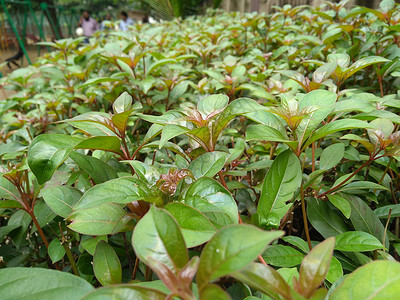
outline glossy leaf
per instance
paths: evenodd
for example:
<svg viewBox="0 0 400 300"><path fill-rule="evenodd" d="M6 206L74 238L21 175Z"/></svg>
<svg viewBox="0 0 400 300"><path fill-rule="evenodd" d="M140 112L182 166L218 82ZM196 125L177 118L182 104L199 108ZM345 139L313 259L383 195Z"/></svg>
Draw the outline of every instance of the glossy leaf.
<svg viewBox="0 0 400 300"><path fill-rule="evenodd" d="M129 110L132 104L132 97L126 92L124 92L114 101L113 106L113 110L115 114L122 113Z"/></svg>
<svg viewBox="0 0 400 300"><path fill-rule="evenodd" d="M102 235L113 234L119 231L125 224L130 218L127 216L125 211L119 205L115 204L106 203L95 207L74 211L68 218L72 223L68 227L73 230L80 233L90 235Z"/></svg>
<svg viewBox="0 0 400 300"><path fill-rule="evenodd" d="M79 167L88 173L88 174L93 180L97 184L102 183L107 181L118 177L117 174L113 168L101 160L97 158L91 156L85 155L75 152L70 152L70 158L76 162Z"/></svg>
<svg viewBox="0 0 400 300"><path fill-rule="evenodd" d="M262 220L261 226L271 225L276 228L279 226L279 222L287 212L290 206L286 202L291 199L295 191L299 188L302 174L300 163L297 157L291 150L287 150L276 157L272 165L265 178L262 189L261 195L257 209L257 213L261 216ZM274 216L273 218L269 217L272 215Z"/></svg>
<svg viewBox="0 0 400 300"><path fill-rule="evenodd" d="M74 204L78 202L81 197L81 192L73 187L65 186L56 186L54 187L49 187L42 190L41 193L42 196L47 205L51 208L53 212L62 217L67 218L71 214Z"/></svg>
<svg viewBox="0 0 400 300"><path fill-rule="evenodd" d="M106 203L113 203L126 204L134 201L143 200L152 203L162 203L161 195L157 192L147 187L147 184L140 180L132 177L122 177L120 178L114 179L95 186L88 190L74 207L74 210L79 210L93 208Z"/></svg>
<svg viewBox="0 0 400 300"><path fill-rule="evenodd" d="M365 232L361 231L349 231L343 233L336 236L336 241L335 250L344 251L351 251L356 252L371 251L384 248L380 241L375 237Z"/></svg>
<svg viewBox="0 0 400 300"><path fill-rule="evenodd" d="M349 202L351 206L351 213L350 220L353 225L355 230L359 231L363 231L375 236L378 240L383 242L385 234L385 230L383 225L379 218L375 215L371 209L363 200L358 197L354 196L349 196ZM386 241L384 246L387 248L389 247L389 240L386 235L385 241Z"/></svg>
<svg viewBox="0 0 400 300"><path fill-rule="evenodd" d="M336 166L342 159L344 155L344 148L345 150L344 144L340 143L338 143L329 146L323 150L320 159L320 166L319 166L321 170L328 170Z"/></svg>
<svg viewBox="0 0 400 300"><path fill-rule="evenodd" d="M105 241L101 240L97 245L95 251L93 259L93 267L94 273L98 281L103 285L116 284L121 283L122 277L122 270L120 261L114 249Z"/></svg>
<svg viewBox="0 0 400 300"><path fill-rule="evenodd" d="M6 268L0 269L0 292L2 300L29 299L35 300L52 299L68 300L75 299L79 299L95 289L84 279L66 272L63 272L41 268L17 268ZM21 283L23 282L25 288L21 288Z"/></svg>
<svg viewBox="0 0 400 300"><path fill-rule="evenodd" d="M312 250L303 260L300 269L299 286L304 296L309 297L320 285L323 281L329 269L332 257L335 244L335 238L330 238L320 243L312 249Z"/></svg>
<svg viewBox="0 0 400 300"><path fill-rule="evenodd" d="M262 255L265 261L270 265L278 267L293 267L299 265L302 261L305 255L293 248L289 246L280 245L276 245L268 246L266 250Z"/></svg>
<svg viewBox="0 0 400 300"><path fill-rule="evenodd" d="M400 263L389 261L374 261L359 268L351 274L346 277L342 284L341 284L335 289L330 298L331 300L348 299L394 299L398 298L398 287L400 283Z"/></svg>
<svg viewBox="0 0 400 300"><path fill-rule="evenodd" d="M344 222L341 217L332 210L327 203L319 199L311 198L307 198L307 213L308 219L312 225L322 236L326 238L340 234L349 230L349 228Z"/></svg>
<svg viewBox="0 0 400 300"><path fill-rule="evenodd" d="M64 256L66 252L63 246L60 241L56 238L57 239L52 240L47 250L50 258L52 261L54 263L62 259Z"/></svg>
<svg viewBox="0 0 400 300"><path fill-rule="evenodd" d="M135 284L120 284L122 285L117 285L106 287L99 288L83 297L82 300L96 300L100 299L109 300L115 299L134 300L164 300L168 295L158 290L134 285Z"/></svg>
<svg viewBox="0 0 400 300"><path fill-rule="evenodd" d="M135 252L142 261L147 262L149 257L164 264L174 272L177 273L186 265L189 260L184 238L176 221L167 211L152 206L148 213L141 219L135 227L132 238L132 242Z"/></svg>
<svg viewBox="0 0 400 300"><path fill-rule="evenodd" d="M217 300L229 300L232 298L219 286L214 284L210 284L201 290L200 295L200 300L214 299Z"/></svg>
<svg viewBox="0 0 400 300"><path fill-rule="evenodd" d="M50 180L56 169L67 159L69 154L81 140L80 138L76 137L59 134L49 134L45 135L40 135L33 140L30 146L28 154L28 163L30 168L37 178L40 185Z"/></svg>
<svg viewBox="0 0 400 300"><path fill-rule="evenodd" d="M290 299L291 297L290 287L282 277L276 270L271 267L258 263L253 262L243 268L239 271L234 272L232 276L242 282L247 284L269 296L277 299L281 296L286 299Z"/></svg>
<svg viewBox="0 0 400 300"><path fill-rule="evenodd" d="M348 219L350 218L351 212L351 206L348 200L343 197L339 194L333 194L331 195L327 195L328 198L331 203L342 212L344 216Z"/></svg>
<svg viewBox="0 0 400 300"><path fill-rule="evenodd" d="M192 171L194 178L207 177L213 177L224 167L225 163L228 153L217 151L207 152L201 155L192 161L188 168L188 169Z"/></svg>
<svg viewBox="0 0 400 300"><path fill-rule="evenodd" d="M205 215L198 210L192 207L182 203L177 202L173 202L168 204L164 207L175 219L178 223L183 235L186 244L188 248L194 247L202 244L206 242L216 233L217 229Z"/></svg>
<svg viewBox="0 0 400 300"><path fill-rule="evenodd" d="M279 231L273 231L269 232L261 230L254 226L241 224L243 225L233 225L225 227L216 233L212 239L207 243L203 250L200 258L200 262L197 274L197 281L200 287L204 286L210 281L229 274L232 272L239 270L252 261L262 252L269 243L281 236L283 232ZM232 240L232 235L236 238Z"/></svg>
<svg viewBox="0 0 400 300"><path fill-rule="evenodd" d="M191 184L182 199L184 203L200 211L218 228L230 224L238 222L238 210L237 205L230 193L222 186L217 182L212 179L206 177L202 177Z"/></svg>

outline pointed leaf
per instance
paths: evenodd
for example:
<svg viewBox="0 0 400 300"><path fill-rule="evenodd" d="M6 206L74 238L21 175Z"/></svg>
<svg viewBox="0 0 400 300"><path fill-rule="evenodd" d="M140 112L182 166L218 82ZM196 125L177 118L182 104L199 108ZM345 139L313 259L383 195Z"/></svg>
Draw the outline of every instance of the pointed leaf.
<svg viewBox="0 0 400 300"><path fill-rule="evenodd" d="M30 168L38 180L39 184L42 184L50 180L56 169L67 159L69 154L82 139L77 137L59 134L43 134L35 138L31 143L28 154L28 163Z"/></svg>
<svg viewBox="0 0 400 300"><path fill-rule="evenodd" d="M166 265L176 274L186 265L189 260L184 238L176 221L167 211L152 206L148 213L139 221L134 230L132 238L132 242L135 252L142 261L146 263L149 257Z"/></svg>
<svg viewBox="0 0 400 300"><path fill-rule="evenodd" d="M300 186L302 174L300 163L295 154L290 150L286 150L277 156L266 176L263 185L261 195L257 209L257 213L268 223L268 219L271 214L277 215L276 220L280 221L286 213L290 206L286 202L292 198L294 193ZM279 223L271 225L278 227Z"/></svg>
<svg viewBox="0 0 400 300"><path fill-rule="evenodd" d="M309 297L321 284L325 278L329 268L332 257L335 244L335 238L332 237L320 243L312 249L310 253L304 258L300 268L299 275L300 273L299 282L300 286L303 292L303 296Z"/></svg>
<svg viewBox="0 0 400 300"><path fill-rule="evenodd" d="M122 270L120 261L114 249L105 241L102 240L97 244L93 259L93 267L94 273L97 279L102 285L115 284L121 283L122 277Z"/></svg>
<svg viewBox="0 0 400 300"><path fill-rule="evenodd" d="M342 283L335 289L330 298L331 300L354 299L369 299L373 300L388 299L397 299L398 297L400 281L400 263L391 261L375 261L361 267L346 277Z"/></svg>
<svg viewBox="0 0 400 300"><path fill-rule="evenodd" d="M384 248L380 241L375 237L365 232L361 231L349 231L344 233L343 233L336 236L336 243L335 250L344 251L360 252L377 250L378 249L384 249Z"/></svg>
<svg viewBox="0 0 400 300"><path fill-rule="evenodd" d="M249 285L274 299L279 299L279 295L286 299L290 299L291 297L290 287L282 277L276 270L271 267L258 263L252 262L239 271L234 272L234 273L230 275L242 282Z"/></svg>
<svg viewBox="0 0 400 300"><path fill-rule="evenodd" d="M6 268L0 269L0 294L2 300L31 299L55 299L64 300L79 299L95 289L95 288L84 279L66 272L59 271L41 268L25 268L15 267L13 268ZM25 285L21 289L21 283Z"/></svg>
<svg viewBox="0 0 400 300"><path fill-rule="evenodd" d="M188 168L192 173L195 178L206 177L213 177L224 167L225 163L228 153L219 151L214 151L212 152L207 152L201 155L192 161Z"/></svg>
<svg viewBox="0 0 400 300"><path fill-rule="evenodd" d="M274 240L282 236L283 231L273 231L269 232L261 230L256 227L249 225L239 224L225 227L218 231L210 241L206 245L203 250L200 258L200 262L197 274L197 282L200 288L208 284L209 281L229 274L242 268L252 261L264 250L266 246Z"/></svg>
<svg viewBox="0 0 400 300"><path fill-rule="evenodd" d="M214 235L217 230L215 226L211 222L204 214L194 208L183 203L173 202L166 205L165 208L175 218L179 225L188 248L194 247L202 244L206 242Z"/></svg>
<svg viewBox="0 0 400 300"><path fill-rule="evenodd" d="M81 197L81 192L73 187L65 186L56 186L54 187L49 187L42 190L41 194L44 200L53 212L62 217L67 218L71 214L73 205L78 202Z"/></svg>

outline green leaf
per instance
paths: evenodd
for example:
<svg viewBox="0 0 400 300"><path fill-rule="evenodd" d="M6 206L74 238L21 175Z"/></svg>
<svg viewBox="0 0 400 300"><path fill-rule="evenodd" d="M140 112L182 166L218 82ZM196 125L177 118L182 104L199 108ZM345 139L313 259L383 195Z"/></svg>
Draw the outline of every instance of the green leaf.
<svg viewBox="0 0 400 300"><path fill-rule="evenodd" d="M336 166L342 159L344 155L344 148L345 150L344 144L340 143L336 143L336 144L331 145L324 149L321 154L320 160L320 164L319 166L321 170L328 170Z"/></svg>
<svg viewBox="0 0 400 300"><path fill-rule="evenodd" d="M349 227L345 224L341 217L330 208L328 204L320 199L311 198L307 198L307 213L308 219L313 227L325 238L338 235L339 234L348 231Z"/></svg>
<svg viewBox="0 0 400 300"><path fill-rule="evenodd" d="M389 215L390 209L391 211L391 218L396 217L400 217L400 204L391 204L393 205L388 205L381 207L378 208L374 210L375 215L380 219L387 219Z"/></svg>
<svg viewBox="0 0 400 300"><path fill-rule="evenodd" d="M111 117L111 119L114 125L119 131L122 136L123 136L127 133L125 133L128 120L131 115L133 111L134 110L131 110L116 114Z"/></svg>
<svg viewBox="0 0 400 300"><path fill-rule="evenodd" d="M289 140L287 137L283 136L281 132L274 128L270 126L262 124L258 124L260 125L253 125L248 127L246 131L246 140L257 140L288 143L287 144L295 146L297 144L294 142Z"/></svg>
<svg viewBox="0 0 400 300"><path fill-rule="evenodd" d="M57 238L53 240L52 240L47 250L48 252L48 254L53 263L57 262L63 258L66 253L65 249L59 240Z"/></svg>
<svg viewBox="0 0 400 300"><path fill-rule="evenodd" d="M183 96L187 89L189 84L189 81L182 81L173 88L170 93L170 101L174 101L178 99L179 97Z"/></svg>
<svg viewBox="0 0 400 300"><path fill-rule="evenodd" d="M312 143L330 134L340 131L359 128L364 129L370 128L372 127L368 124L369 123L364 121L353 119L343 119L339 120L333 121L325 125L318 129L310 136L305 144L304 143L303 149L304 149Z"/></svg>
<svg viewBox="0 0 400 300"><path fill-rule="evenodd" d="M343 275L343 269L341 264L337 258L333 257L332 258L327 275L326 276L326 280L332 284L342 277Z"/></svg>
<svg viewBox="0 0 400 300"><path fill-rule="evenodd" d="M214 180L206 177L202 177L191 184L185 194L183 195L181 200L186 204L200 211L218 228L225 226L229 224L234 224L238 222L238 208L236 203L231 194L224 187Z"/></svg>
<svg viewBox="0 0 400 300"><path fill-rule="evenodd" d="M82 237L80 246L88 252L89 254L94 255L96 248L97 244L102 240L106 242L108 241L108 239L107 235L103 235L105 236L97 236L93 237L85 236Z"/></svg>
<svg viewBox="0 0 400 300"><path fill-rule="evenodd" d="M197 282L200 288L208 284L209 281L229 274L242 268L252 261L264 250L266 246L274 240L282 236L283 231L273 231L269 232L261 230L251 225L238 224L225 227L218 231L210 241L206 245L201 253L200 262L197 274Z"/></svg>
<svg viewBox="0 0 400 300"><path fill-rule="evenodd" d="M290 287L282 277L276 270L271 267L258 263L252 262L240 270L233 273L230 275L242 282L249 285L274 299L279 299L279 295L286 299L291 299Z"/></svg>
<svg viewBox="0 0 400 300"><path fill-rule="evenodd" d="M7 208L22 208L21 204L18 201L14 200L7 200L3 201L0 201L0 209Z"/></svg>
<svg viewBox="0 0 400 300"><path fill-rule="evenodd" d="M134 201L143 200L152 203L162 203L161 194L158 192L149 188L146 183L139 179L131 177L123 177L114 179L95 186L89 189L75 205L73 210L81 210L96 207L99 205L107 203L113 203L126 204Z"/></svg>
<svg viewBox="0 0 400 300"><path fill-rule="evenodd" d="M271 225L276 228L279 227L279 222L291 206L285 203L292 198L294 193L300 186L302 174L300 163L296 155L290 150L286 150L277 156L266 176L263 185L261 195L256 212L264 219L265 224L259 224L262 226ZM270 218L271 214L273 214L275 218ZM270 224L271 222L277 224Z"/></svg>
<svg viewBox="0 0 400 300"><path fill-rule="evenodd" d="M371 251L379 249L384 249L384 247L379 240L375 237L365 232L361 231L350 231L342 233L336 236L336 243L335 250L344 251L358 252Z"/></svg>
<svg viewBox="0 0 400 300"><path fill-rule="evenodd" d="M359 194L361 189L362 190L387 190L389 189L379 184L374 183L369 181L355 181L357 182L352 182L339 189L338 192L345 192L349 194Z"/></svg>
<svg viewBox="0 0 400 300"><path fill-rule="evenodd" d="M98 77L96 78L92 78L88 80L83 84L79 86L79 89L81 89L98 84L98 83L109 82L114 82L119 80L114 78L108 77Z"/></svg>
<svg viewBox="0 0 400 300"><path fill-rule="evenodd" d="M289 246L280 245L276 245L268 246L266 250L262 255L265 261L269 264L278 267L293 267L299 265L302 261L305 255L301 253L295 249Z"/></svg>
<svg viewBox="0 0 400 300"><path fill-rule="evenodd" d="M306 109L304 108L313 107L317 109L312 113L310 117L304 118L300 123L296 131L298 135L298 140L301 144L307 138L329 114L333 109L335 105L337 99L337 95L332 92L324 90L315 90L306 94L299 102L299 110Z"/></svg>
<svg viewBox="0 0 400 300"><path fill-rule="evenodd" d="M91 156L85 155L75 152L70 152L70 158L76 162L78 166L86 172L93 180L97 184L98 184L117 178L118 176L114 169L109 165L97 158Z"/></svg>
<svg viewBox="0 0 400 300"><path fill-rule="evenodd" d="M218 95L211 95L204 98L203 98L198 102L197 107L199 111L203 116L203 118L205 118L209 115L218 111L222 110L228 105L229 101L229 97L226 95L220 94L216 94Z"/></svg>
<svg viewBox="0 0 400 300"><path fill-rule="evenodd" d="M391 261L375 261L361 267L346 277L344 281L335 289L330 298L331 300L354 299L369 299L373 300L388 299L398 299L400 280L400 263Z"/></svg>
<svg viewBox="0 0 400 300"><path fill-rule="evenodd" d="M299 275L299 284L304 296L309 297L321 284L325 278L328 272L332 257L335 244L335 238L331 237L315 246L308 255L304 258L300 267Z"/></svg>
<svg viewBox="0 0 400 300"><path fill-rule="evenodd" d="M67 227L73 230L80 233L90 235L104 235L117 233L125 224L130 218L126 213L124 209L119 206L120 205L107 203L92 208L81 210L75 211L67 218L73 222Z"/></svg>
<svg viewBox="0 0 400 300"><path fill-rule="evenodd" d="M56 299L63 300L80 299L88 293L94 290L93 286L88 283L85 279L75 276L69 273L41 268L24 268L16 267L14 268L6 268L0 269L0 294L2 300L30 299L31 300Z"/></svg>
<svg viewBox="0 0 400 300"><path fill-rule="evenodd" d="M159 149L161 149L165 144L167 142L171 139L182 134L186 133L190 131L191 130L187 128L179 125L172 124L168 124L166 125L165 125L162 131L162 134L159 145Z"/></svg>
<svg viewBox="0 0 400 300"><path fill-rule="evenodd" d="M119 138L115 136L95 136L97 137L92 137L83 141L76 145L75 149L91 149L107 151L115 153L120 155L122 154L121 149L121 143Z"/></svg>
<svg viewBox="0 0 400 300"><path fill-rule="evenodd" d="M313 81L318 83L322 83L330 77L330 76L335 70L337 66L337 63L334 61L330 62L329 62L319 67L313 74Z"/></svg>
<svg viewBox="0 0 400 300"><path fill-rule="evenodd" d="M167 266L177 274L187 263L189 259L185 243L184 238L176 221L167 211L152 206L149 211L138 223L135 227L132 238L132 243L136 254L143 262L148 263L148 259L151 258L164 264Z"/></svg>
<svg viewBox="0 0 400 300"><path fill-rule="evenodd" d="M62 217L67 218L71 214L73 205L78 202L81 197L81 192L73 187L65 186L56 186L54 187L49 187L42 190L41 194L44 200L53 212Z"/></svg>
<svg viewBox="0 0 400 300"><path fill-rule="evenodd" d="M328 198L331 203L342 212L344 216L348 219L350 218L351 212L351 207L349 201L343 197L339 194L330 194L332 195L327 195Z"/></svg>
<svg viewBox="0 0 400 300"><path fill-rule="evenodd" d="M28 154L28 165L38 180L39 184L43 184L52 178L52 176L56 169L67 159L69 154L82 139L77 137L59 134L43 134L35 138L31 143Z"/></svg>
<svg viewBox="0 0 400 300"><path fill-rule="evenodd" d="M113 104L113 108L114 114L117 114L122 113L129 110L131 108L132 102L132 96L131 96L126 92L124 92L115 100Z"/></svg>
<svg viewBox="0 0 400 300"><path fill-rule="evenodd" d="M308 253L310 250L308 245L306 241L299 237L295 236L286 236L282 238L285 242L290 244L296 247L300 250L305 253Z"/></svg>
<svg viewBox="0 0 400 300"><path fill-rule="evenodd" d="M174 59L173 59L165 58L167 59L162 59L158 60L151 64L149 68L148 68L146 73L149 74L156 70L160 67L164 65L169 64L175 63L178 62Z"/></svg>
<svg viewBox="0 0 400 300"><path fill-rule="evenodd" d="M97 244L93 259L93 267L94 273L98 281L103 285L116 284L121 283L122 277L122 270L120 261L114 249L105 241L102 240Z"/></svg>
<svg viewBox="0 0 400 300"><path fill-rule="evenodd" d="M376 237L380 241L384 241L385 231L384 227L382 223L372 210L363 200L358 197L351 195L347 197L351 206L351 213L350 220L353 225L355 230L359 231L363 231L368 233ZM386 234L385 242L386 241L384 246L389 249L389 239Z"/></svg>
<svg viewBox="0 0 400 300"><path fill-rule="evenodd" d="M209 284L201 290L200 295L200 300L206 300L210 299L217 300L230 300L231 298L228 293L223 290L220 286L213 284Z"/></svg>
<svg viewBox="0 0 400 300"><path fill-rule="evenodd" d="M201 177L213 177L224 167L225 163L228 153L219 151L214 151L212 152L207 152L201 155L192 161L188 168L188 169L192 171L193 176L197 179Z"/></svg>
<svg viewBox="0 0 400 300"><path fill-rule="evenodd" d="M135 284L124 284L122 285L118 285L106 287L99 288L80 299L83 300L97 300L102 299L107 300L116 299L133 300L165 300L168 295L158 290L134 285Z"/></svg>
<svg viewBox="0 0 400 300"><path fill-rule="evenodd" d="M206 242L214 235L217 230L215 226L211 222L204 214L194 208L183 203L173 202L168 204L164 207L175 219L178 223L183 235L186 244L188 248L191 248L202 244Z"/></svg>
<svg viewBox="0 0 400 300"><path fill-rule="evenodd" d="M382 57L376 56L370 56L362 58L354 63L348 68L343 72L343 77L342 81L344 81L357 72L362 69L373 64L380 63L388 62L389 60Z"/></svg>

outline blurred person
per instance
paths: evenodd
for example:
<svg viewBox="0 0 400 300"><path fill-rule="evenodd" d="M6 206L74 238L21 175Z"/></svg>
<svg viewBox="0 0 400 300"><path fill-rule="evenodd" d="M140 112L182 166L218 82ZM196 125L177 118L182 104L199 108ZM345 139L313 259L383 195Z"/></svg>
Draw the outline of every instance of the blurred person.
<svg viewBox="0 0 400 300"><path fill-rule="evenodd" d="M90 12L88 10L84 10L81 17L79 23L78 21L78 26L82 27L83 31L83 36L87 37L86 42L88 42L88 38L92 36L98 29L99 31L99 25L97 21L93 18L90 16Z"/></svg>
<svg viewBox="0 0 400 300"><path fill-rule="evenodd" d="M121 31L127 31L129 28L129 26L133 25L133 20L127 16L129 15L124 11L120 12L121 20L119 24L119 27Z"/></svg>
<svg viewBox="0 0 400 300"><path fill-rule="evenodd" d="M104 19L101 24L100 29L103 30L109 29L111 28L110 24L108 24L112 19L112 17L110 13L107 13Z"/></svg>

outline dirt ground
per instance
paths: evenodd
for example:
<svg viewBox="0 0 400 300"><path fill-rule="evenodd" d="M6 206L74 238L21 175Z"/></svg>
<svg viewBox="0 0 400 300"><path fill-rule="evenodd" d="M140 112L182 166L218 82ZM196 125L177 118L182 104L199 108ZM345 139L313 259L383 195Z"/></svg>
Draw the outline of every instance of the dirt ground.
<svg viewBox="0 0 400 300"><path fill-rule="evenodd" d="M8 49L0 49L0 64L4 62L8 58L14 56L17 52L18 50L14 48L10 48ZM38 52L37 47L32 47L27 48L27 52L32 63L34 63L34 62L38 56ZM11 70L6 66L2 69L0 71L3 77L8 75L10 73L17 68L15 65L11 64L12 70ZM13 92L8 90L4 90L0 92L0 100L2 100L9 96L13 94ZM21 60L23 61L19 60L16 62L23 67L30 65L25 57ZM41 51L41 55L43 55L44 54L46 50L42 49Z"/></svg>

